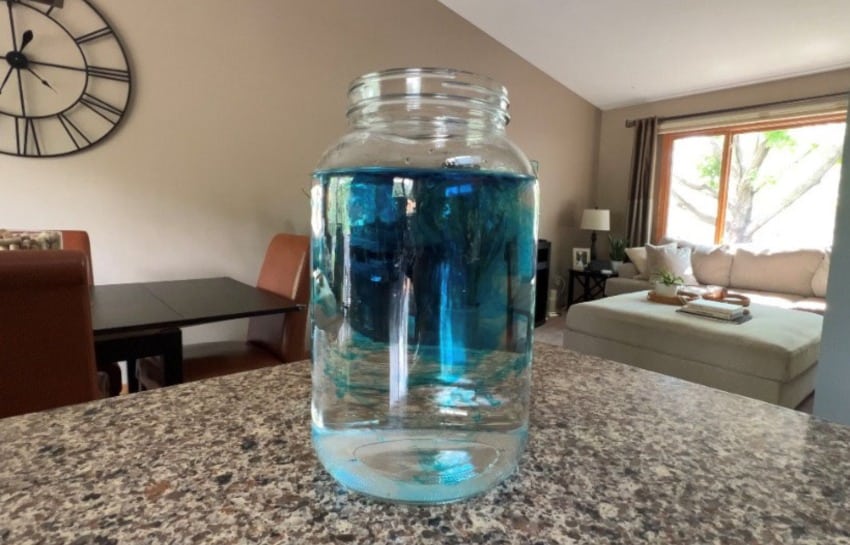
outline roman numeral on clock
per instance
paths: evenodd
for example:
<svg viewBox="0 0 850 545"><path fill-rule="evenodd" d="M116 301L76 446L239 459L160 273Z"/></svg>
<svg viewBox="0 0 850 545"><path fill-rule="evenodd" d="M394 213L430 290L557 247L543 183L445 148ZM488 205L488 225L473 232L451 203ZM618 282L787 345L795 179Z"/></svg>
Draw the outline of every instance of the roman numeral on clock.
<svg viewBox="0 0 850 545"><path fill-rule="evenodd" d="M50 16L51 12L57 7L62 7L62 3L50 3L37 0L32 1L28 0L15 0L20 4L31 8L37 10L45 15Z"/></svg>
<svg viewBox="0 0 850 545"><path fill-rule="evenodd" d="M123 110L96 97L85 92L81 97L80 102L101 117L113 125L117 124L123 114Z"/></svg>
<svg viewBox="0 0 850 545"><path fill-rule="evenodd" d="M63 113L58 115L58 118L69 138L78 150L83 147L81 140L85 142L87 146L92 144L91 140L87 138L83 132Z"/></svg>
<svg viewBox="0 0 850 545"><path fill-rule="evenodd" d="M29 137L31 136L34 147L36 154L40 156L42 154L40 145L35 127L34 120L30 118L26 120L25 143L25 149L27 146L29 141Z"/></svg>
<svg viewBox="0 0 850 545"><path fill-rule="evenodd" d="M95 77L117 81L126 82L130 82L130 75L128 70L117 69L92 66L88 66L86 69L86 73L90 76Z"/></svg>
<svg viewBox="0 0 850 545"><path fill-rule="evenodd" d="M41 156L42 152L35 126L34 120L30 118L16 118L15 121L17 150L19 155L34 155ZM29 153L32 151L36 153Z"/></svg>
<svg viewBox="0 0 850 545"><path fill-rule="evenodd" d="M112 28L104 27L99 29L80 36L75 38L76 43L81 45L90 42L99 38L113 34Z"/></svg>

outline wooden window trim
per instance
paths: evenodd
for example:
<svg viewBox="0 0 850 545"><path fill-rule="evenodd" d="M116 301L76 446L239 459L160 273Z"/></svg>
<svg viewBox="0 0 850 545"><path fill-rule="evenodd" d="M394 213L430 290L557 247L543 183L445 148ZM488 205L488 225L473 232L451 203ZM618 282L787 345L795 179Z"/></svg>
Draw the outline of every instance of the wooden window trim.
<svg viewBox="0 0 850 545"><path fill-rule="evenodd" d="M655 192L656 213L654 215L652 243L657 244L666 232L671 179L672 157L672 152L674 139L674 135L670 134L661 135L660 157L658 183ZM662 210L664 213L657 213Z"/></svg>
<svg viewBox="0 0 850 545"><path fill-rule="evenodd" d="M721 157L721 169L718 192L717 212L715 219L715 226L714 243L719 245L722 241L724 236L726 212L728 201L728 184L731 167L731 160L733 132L729 131L724 136L723 149Z"/></svg>
<svg viewBox="0 0 850 545"><path fill-rule="evenodd" d="M673 151L674 143L676 139L698 136L724 136L723 150L721 160L721 172L718 191L718 207L715 219L715 227L714 244L721 244L725 233L725 219L728 200L728 180L730 172L732 144L732 138L737 134L760 131L784 129L812 125L840 122L848 123L848 113L831 113L809 116L740 124L714 128L664 133L659 136L660 140L659 170L656 179L655 201L652 242L656 243L666 236L670 197Z"/></svg>

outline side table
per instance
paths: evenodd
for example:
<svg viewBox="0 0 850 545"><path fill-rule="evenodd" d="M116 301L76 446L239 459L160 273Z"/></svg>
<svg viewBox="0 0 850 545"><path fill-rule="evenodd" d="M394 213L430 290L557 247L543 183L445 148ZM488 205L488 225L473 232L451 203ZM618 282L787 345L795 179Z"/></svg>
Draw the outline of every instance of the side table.
<svg viewBox="0 0 850 545"><path fill-rule="evenodd" d="M592 300L604 296L605 284L608 278L619 276L616 272L603 272L596 270L583 269L585 270L569 269L569 275L568 284L567 309L571 305L575 303ZM581 289L576 295L574 288L577 281Z"/></svg>

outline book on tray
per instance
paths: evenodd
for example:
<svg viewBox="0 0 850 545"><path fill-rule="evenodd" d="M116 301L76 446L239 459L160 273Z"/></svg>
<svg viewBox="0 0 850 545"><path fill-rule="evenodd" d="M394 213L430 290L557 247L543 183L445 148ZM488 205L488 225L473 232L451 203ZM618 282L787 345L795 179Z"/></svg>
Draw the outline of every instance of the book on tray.
<svg viewBox="0 0 850 545"><path fill-rule="evenodd" d="M702 299L697 299L688 302L680 309L684 312L720 319L729 320L735 320L743 316L744 310L742 306L721 302Z"/></svg>

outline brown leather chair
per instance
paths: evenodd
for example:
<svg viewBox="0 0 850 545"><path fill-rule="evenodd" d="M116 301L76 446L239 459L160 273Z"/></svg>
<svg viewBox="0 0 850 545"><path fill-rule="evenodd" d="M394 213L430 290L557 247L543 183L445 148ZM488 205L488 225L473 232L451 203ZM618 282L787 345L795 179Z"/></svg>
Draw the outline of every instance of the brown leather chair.
<svg viewBox="0 0 850 545"><path fill-rule="evenodd" d="M60 230L62 237L62 248L66 250L75 250L82 251L86 257L86 264L88 284L93 286L93 267L90 240L87 231L79 230ZM122 387L121 369L116 362L98 364L98 372L108 375L109 395L116 396L121 393Z"/></svg>
<svg viewBox="0 0 850 545"><path fill-rule="evenodd" d="M85 254L87 261L87 277L89 285L93 285L93 270L90 240L87 232L79 230L61 230L62 240L62 248L68 250L76 250L81 251Z"/></svg>
<svg viewBox="0 0 850 545"><path fill-rule="evenodd" d="M59 250L55 251L20 251L0 252L0 371L0 418L94 400L103 396L99 387L95 361L89 292L87 259L81 251Z"/></svg>
<svg viewBox="0 0 850 545"><path fill-rule="evenodd" d="M90 241L87 231L79 230L58 230L62 238L62 248L66 250L75 250L83 252L86 258L86 267L87 279L89 286L93 285L93 266ZM119 395L122 389L122 385L121 370L117 363L113 362L98 364L98 371L108 377L109 395L114 396Z"/></svg>
<svg viewBox="0 0 850 545"><path fill-rule="evenodd" d="M308 313L306 309L285 314L250 318L246 341L215 342L187 345L183 353L183 381L187 382L301 360L309 357L307 329ZM310 239L305 236L286 234L277 234L268 246L256 286L291 299L306 306L309 300L310 256ZM146 389L159 387L164 383L162 363L160 358L147 358L139 362L138 371L140 385Z"/></svg>
<svg viewBox="0 0 850 545"><path fill-rule="evenodd" d="M87 262L86 266L87 270L87 276L89 285L93 285L93 275L91 249L89 237L87 231L77 230L43 230L40 232L60 233L61 239L62 249L71 250L77 250L82 252L86 255ZM13 229L10 233L39 233L39 231L31 230Z"/></svg>

